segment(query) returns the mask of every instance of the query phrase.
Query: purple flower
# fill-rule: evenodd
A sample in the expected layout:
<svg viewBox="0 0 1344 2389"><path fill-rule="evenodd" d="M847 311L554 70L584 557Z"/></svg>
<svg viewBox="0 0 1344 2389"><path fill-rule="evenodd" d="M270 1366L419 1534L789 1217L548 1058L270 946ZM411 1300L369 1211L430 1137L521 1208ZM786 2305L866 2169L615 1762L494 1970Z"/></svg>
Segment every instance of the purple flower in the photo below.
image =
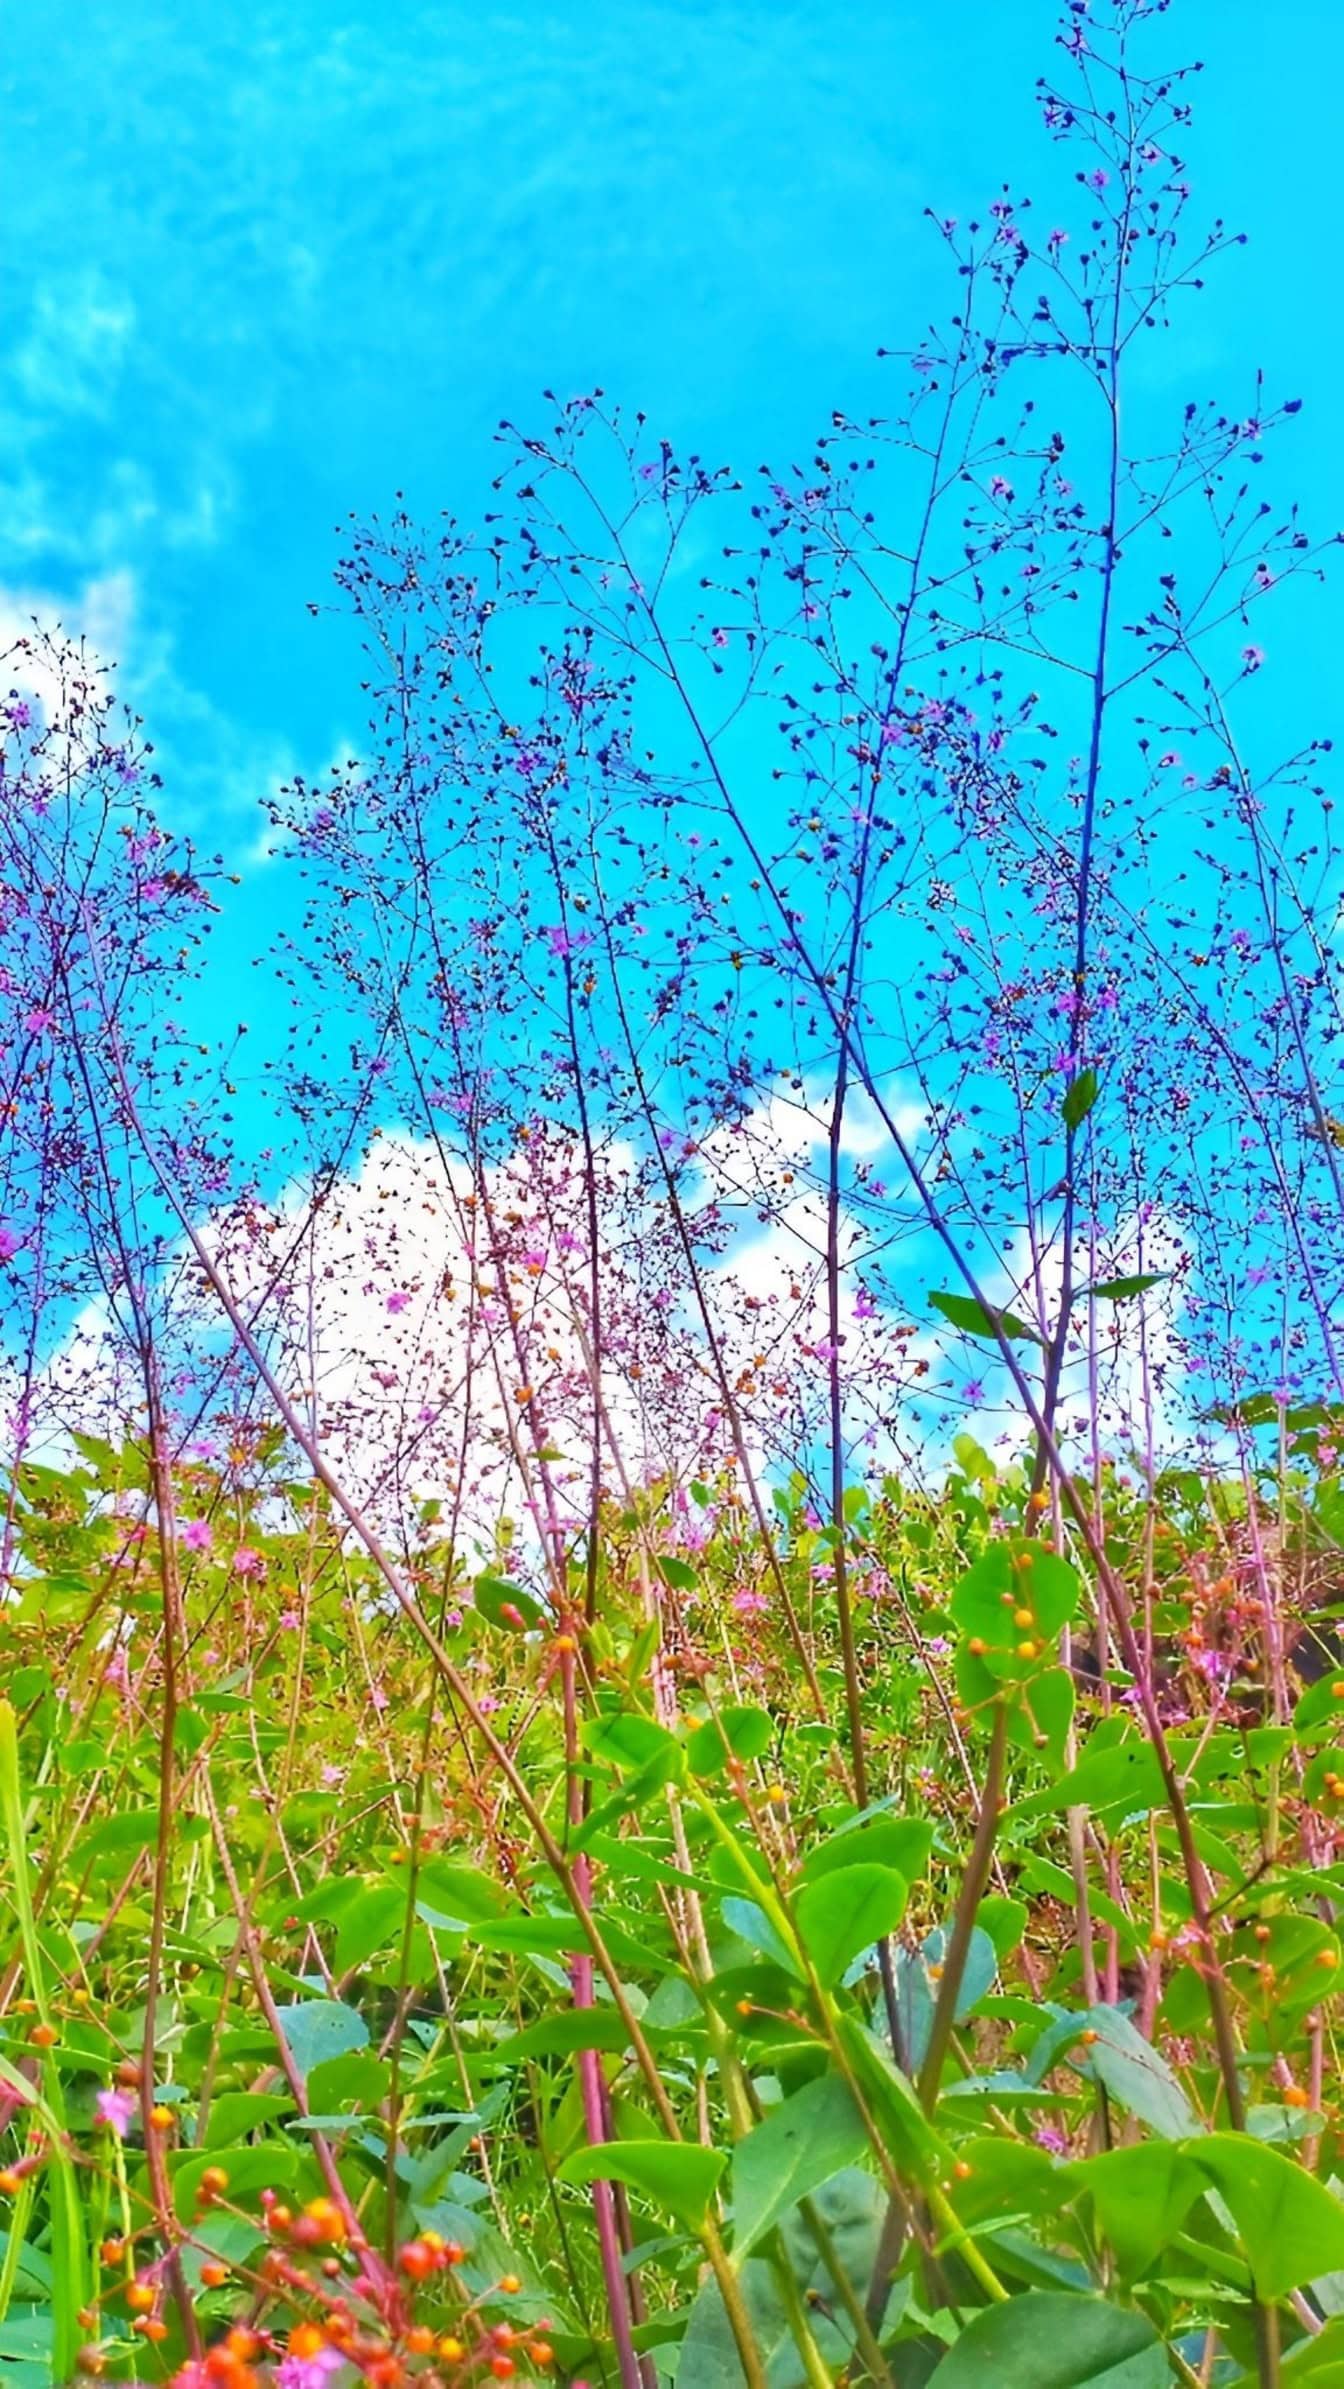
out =
<svg viewBox="0 0 1344 2389"><path fill-rule="evenodd" d="M286 2354L274 2372L277 2389L324 2389L334 2371L339 2369L346 2359L332 2346L324 2346L310 2356Z"/></svg>
<svg viewBox="0 0 1344 2389"><path fill-rule="evenodd" d="M9 1262L21 1248L23 1240L17 1231L8 1223L0 1222L0 1262Z"/></svg>
<svg viewBox="0 0 1344 2389"><path fill-rule="evenodd" d="M1265 661L1265 650L1257 644L1247 644L1241 651L1241 660L1244 668L1248 673L1258 670Z"/></svg>
<svg viewBox="0 0 1344 2389"><path fill-rule="evenodd" d="M133 2093L125 2089L110 2087L99 2092L95 2099L95 2111L98 2121L112 2130L118 2140L123 2140L137 2109L137 2101Z"/></svg>
<svg viewBox="0 0 1344 2389"><path fill-rule="evenodd" d="M184 1547L192 1552L207 1552L211 1549L213 1540L212 1529L208 1520L200 1518L188 1521L181 1531L181 1540Z"/></svg>
<svg viewBox="0 0 1344 2389"><path fill-rule="evenodd" d="M231 1565L233 1573L245 1578L259 1578L265 1574L265 1560L263 1554L254 1548L240 1545L234 1552Z"/></svg>

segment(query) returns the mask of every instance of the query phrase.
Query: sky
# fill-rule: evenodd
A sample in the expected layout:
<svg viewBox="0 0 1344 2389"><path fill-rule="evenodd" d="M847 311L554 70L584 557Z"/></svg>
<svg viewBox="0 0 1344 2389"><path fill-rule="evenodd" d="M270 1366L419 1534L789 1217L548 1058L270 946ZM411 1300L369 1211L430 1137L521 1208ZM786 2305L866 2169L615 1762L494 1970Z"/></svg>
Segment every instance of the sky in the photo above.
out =
<svg viewBox="0 0 1344 2389"><path fill-rule="evenodd" d="M549 419L542 388L567 396L600 385L684 447L744 470L805 455L835 405L859 415L892 399L875 351L915 342L950 301L943 253L921 211L973 215L1007 182L1045 195L1068 169L1044 144L1031 85L1051 60L1052 0L562 0L503 9L487 0L239 0L227 11L134 0L83 0L77 11L7 0L0 154L0 649L30 615L89 635L146 721L164 775L167 818L243 872L244 896L216 942L214 994L259 1000L247 953L284 906L260 808L279 784L360 747L358 663L339 625L308 610L326 596L343 522L405 497L413 513L480 518L501 417ZM1276 394L1304 401L1275 470L1318 530L1344 523L1344 449L1336 429L1344 334L1337 299L1338 101L1344 70L1344 12L1327 0L1178 0L1154 44L1208 61L1188 153L1199 209L1252 232L1161 351L1173 403L1215 393L1242 414L1261 363ZM1292 738L1340 724L1329 605L1292 599L1266 681Z"/></svg>
<svg viewBox="0 0 1344 2389"><path fill-rule="evenodd" d="M832 407L881 399L876 347L914 339L948 296L938 248L920 209L971 213L1006 177L1032 188L1055 173L1030 98L1053 34L1050 0L809 0L567 0L516 8L407 0L241 0L229 10L90 0L74 11L8 0L0 178L6 239L0 278L0 629L33 612L91 634L148 720L178 820L246 870L265 868L257 804L295 768L312 773L358 739L355 663L337 627L306 610L325 594L340 522L405 492L414 511L479 517L500 416L526 419L547 384L563 396L600 384L684 444L739 467L801 455ZM1184 323L1167 363L1196 389L1244 402L1258 361L1305 403L1284 468L1319 526L1344 520L1336 389L1344 344L1336 300L1337 97L1344 68L1344 17L1330 0L1178 0L1156 40L1209 62L1191 154L1199 198L1255 235ZM1329 682L1333 663L1325 608L1295 621L1286 703Z"/></svg>

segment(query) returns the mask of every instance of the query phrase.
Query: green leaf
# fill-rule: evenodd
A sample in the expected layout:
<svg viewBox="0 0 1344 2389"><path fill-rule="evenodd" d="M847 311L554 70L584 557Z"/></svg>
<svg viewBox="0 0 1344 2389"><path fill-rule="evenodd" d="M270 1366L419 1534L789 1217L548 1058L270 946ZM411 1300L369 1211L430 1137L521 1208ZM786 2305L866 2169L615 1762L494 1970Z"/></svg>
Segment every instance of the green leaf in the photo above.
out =
<svg viewBox="0 0 1344 2389"><path fill-rule="evenodd" d="M1070 1670L1055 1666L1033 1675L1020 1692L1020 1703L1009 1711L1009 1732L1014 1743L1040 1750L1056 1767L1062 1766L1076 1706L1076 1687Z"/></svg>
<svg viewBox="0 0 1344 2389"><path fill-rule="evenodd" d="M763 1909L755 1902L733 1894L722 1899L721 1911L725 1925L740 1939L788 1971L795 1979L799 1979L799 1967L795 1956Z"/></svg>
<svg viewBox="0 0 1344 2389"><path fill-rule="evenodd" d="M672 1556L660 1555L655 1562L659 1575L671 1589L683 1592L694 1591L698 1582L697 1570L690 1563Z"/></svg>
<svg viewBox="0 0 1344 2389"><path fill-rule="evenodd" d="M1026 1903L1007 1894L991 1894L982 1899L977 1910L978 1926L989 1938L1000 1963L1021 1944L1030 1914Z"/></svg>
<svg viewBox="0 0 1344 2389"><path fill-rule="evenodd" d="M687 1763L696 1777L709 1777L722 1770L730 1757L749 1762L763 1756L774 1741L777 1729L775 1721L766 1710L755 1706L733 1705L722 1709L693 1730L686 1745Z"/></svg>
<svg viewBox="0 0 1344 2389"><path fill-rule="evenodd" d="M354 2109L367 2113L374 2113L388 2093L391 2080L390 2065L366 2049L359 2049L325 2059L311 2069L306 2085L310 2109L315 2114L331 2115Z"/></svg>
<svg viewBox="0 0 1344 2389"><path fill-rule="evenodd" d="M228 2173L230 2198L245 2206L256 2201L256 2194L264 2187L284 2187L294 2180L299 2166L299 2153L292 2145L277 2139L265 2143L177 2153L169 2161L175 2210L180 2219L190 2226L197 2212L196 2200L201 2178L208 2168L220 2166Z"/></svg>
<svg viewBox="0 0 1344 2389"><path fill-rule="evenodd" d="M617 2053L628 2047L629 2035L620 2017L610 2006L562 2011L542 2019L497 2044L494 2054L503 2063L512 2064L542 2056L567 2055L588 2049Z"/></svg>
<svg viewBox="0 0 1344 2389"><path fill-rule="evenodd" d="M205 2132L199 2146L215 2149L241 2139L261 2125L294 2110L294 2100L288 2092L276 2094L230 2090L215 2097L208 2110Z"/></svg>
<svg viewBox="0 0 1344 2389"><path fill-rule="evenodd" d="M998 1343L1000 1336L1009 1341L1030 1341L1039 1344L1042 1340L1037 1330L1009 1311L982 1305L973 1298L948 1292L930 1292L930 1304L952 1325L967 1334Z"/></svg>
<svg viewBox="0 0 1344 2389"><path fill-rule="evenodd" d="M1130 2281L1140 2277L1181 2230L1191 2206L1204 2190L1204 2177L1187 2153L1168 2142L1146 2142L1112 2149L1070 2167L1071 2178L1092 2197L1100 2233L1112 2249L1123 2276Z"/></svg>
<svg viewBox="0 0 1344 2389"><path fill-rule="evenodd" d="M941 1968L949 1937L948 1929L939 1927L929 1934L918 1953L898 1948L895 1959L896 1986L905 2055L912 2071L917 2071L927 2050L937 1992L937 1979L930 1976L930 1967ZM973 1929L958 1995L954 2021L963 2022L992 1988L997 1978L998 1960L995 1946L988 1934L977 1926Z"/></svg>
<svg viewBox="0 0 1344 2389"><path fill-rule="evenodd" d="M368 2046L369 2028L358 2011L339 2001L313 2000L279 2008L278 2014L288 2048L301 2078L322 2062Z"/></svg>
<svg viewBox="0 0 1344 2389"><path fill-rule="evenodd" d="M1189 2154L1218 2189L1232 2215L1252 2274L1258 2298L1275 2301L1321 2275L1344 2267L1344 2205L1315 2177L1276 2149L1246 2134L1216 2133L1190 2147Z"/></svg>
<svg viewBox="0 0 1344 2389"><path fill-rule="evenodd" d="M881 1814L860 1818L839 1828L809 1852L801 1871L801 1880L808 1884L836 1871L860 1863L892 1868L909 1883L924 1873L934 1837L932 1821Z"/></svg>
<svg viewBox="0 0 1344 2389"><path fill-rule="evenodd" d="M694 2302L680 2352L678 2375L685 2389L745 2389L745 2377L722 2297L712 2276L705 2281ZM762 2259L749 2259L742 2269L739 2287L770 2389L801 2387L804 2377L796 2360L790 2323L769 2265Z"/></svg>
<svg viewBox="0 0 1344 2389"><path fill-rule="evenodd" d="M1067 1130L1076 1131L1093 1109L1099 1095L1099 1080L1095 1070L1087 1066L1071 1080L1061 1103L1061 1115Z"/></svg>
<svg viewBox="0 0 1344 2389"><path fill-rule="evenodd" d="M652 1760L664 1758L674 1767L680 1767L681 1750L676 1738L666 1727L639 1711L611 1711L586 1720L581 1729L581 1739L586 1749L598 1760L628 1770L643 1768Z"/></svg>
<svg viewBox="0 0 1344 2389"><path fill-rule="evenodd" d="M959 2223L972 2228L1043 2215L1057 2217L1066 2194L1068 2170L1034 2143L994 2138L978 2138L959 2144L959 2157L971 2170L955 2179L948 2193Z"/></svg>
<svg viewBox="0 0 1344 2389"><path fill-rule="evenodd" d="M1199 2120L1168 2062L1139 2032L1122 2010L1102 2005L1091 2010L1082 2021L1081 2030L1097 2033L1097 2039L1087 2047L1084 2060L1075 2052L1072 2062L1101 2082L1113 2099L1166 2140L1180 2140L1199 2130Z"/></svg>
<svg viewBox="0 0 1344 2389"><path fill-rule="evenodd" d="M399 1883L390 1880L363 1884L340 1918L335 1943L335 1973L343 1976L362 1968L374 1955L390 1946L404 1932L409 1885L405 1878Z"/></svg>
<svg viewBox="0 0 1344 2389"><path fill-rule="evenodd" d="M1024 1818L1077 1806L1100 1811L1123 1806L1127 1812L1158 1808L1165 1805L1165 1794L1157 1759L1148 1741L1136 1736L1110 1748L1087 1751L1075 1769L1055 1783L1014 1804L1014 1816Z"/></svg>
<svg viewBox="0 0 1344 2389"><path fill-rule="evenodd" d="M731 2190L735 2262L746 2256L792 2207L842 2170L858 2163L869 2146L863 2118L849 2088L837 2074L825 2074L782 2102L736 2145L732 2159Z"/></svg>
<svg viewBox="0 0 1344 2389"><path fill-rule="evenodd" d="M1089 2297L1033 2291L978 2312L933 2373L929 2389L1040 2389L1168 2389L1171 2374L1157 2333L1144 2316Z"/></svg>
<svg viewBox="0 0 1344 2389"><path fill-rule="evenodd" d="M1081 1593L1078 1576L1069 1563L1029 1538L995 1541L959 1578L947 1606L962 1635L977 1643L977 1653L996 1676L1031 1674L1030 1664L1018 1658L1018 1647L1025 1636L1039 1658L1077 1609ZM1021 1630L1012 1623L1015 1608L1030 1612L1033 1624Z"/></svg>
<svg viewBox="0 0 1344 2389"><path fill-rule="evenodd" d="M905 1878L886 1866L869 1864L841 1867L803 1886L796 1897L794 1913L799 1938L823 1988L839 1985L853 1960L894 1931L904 1913L909 1891Z"/></svg>
<svg viewBox="0 0 1344 2389"><path fill-rule="evenodd" d="M1122 1276L1082 1287L1074 1298L1078 1301L1090 1299L1124 1300L1138 1295L1169 1278L1170 1272L1161 1271Z"/></svg>
<svg viewBox="0 0 1344 2389"><path fill-rule="evenodd" d="M695 2232L704 2222L715 2190L728 2161L726 2154L694 2143L652 2139L615 2141L574 2151L558 2169L560 2179L573 2184L587 2184L600 2180L617 2181L642 2193Z"/></svg>
<svg viewBox="0 0 1344 2389"><path fill-rule="evenodd" d="M473 1590L474 1607L494 1626L516 1632L534 1629L544 1621L544 1611L533 1595L513 1580L488 1573L477 1577Z"/></svg>

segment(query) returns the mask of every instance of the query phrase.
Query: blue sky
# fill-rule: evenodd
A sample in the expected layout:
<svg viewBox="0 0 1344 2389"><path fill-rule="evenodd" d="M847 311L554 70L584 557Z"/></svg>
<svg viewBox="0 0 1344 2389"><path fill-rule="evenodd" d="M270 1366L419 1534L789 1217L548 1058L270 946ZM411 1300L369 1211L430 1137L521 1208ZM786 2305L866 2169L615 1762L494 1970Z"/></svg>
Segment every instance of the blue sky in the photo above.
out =
<svg viewBox="0 0 1344 2389"><path fill-rule="evenodd" d="M0 425L0 606L86 625L118 657L167 768L175 817L246 862L266 786L359 740L354 663L334 625L310 620L304 601L324 595L339 520L405 491L414 510L477 511L501 414L527 415L544 383L565 394L601 383L687 444L740 465L799 454L835 402L858 410L881 395L875 347L913 337L948 294L922 205L970 213L1007 177L1039 189L1061 170L1044 149L1030 95L1053 33L1050 0L789 5L789 0L558 0L554 6L417 5L414 0L241 0L228 11L98 0L71 11L11 0L7 23ZM1344 468L1338 436L1337 95L1344 72L1344 15L1324 1L1178 0L1158 42L1209 61L1191 153L1199 197L1254 233L1165 353L1175 396L1218 390L1236 407L1258 360L1307 404L1280 472L1321 528L1344 520ZM1280 700L1327 728L1333 659L1326 606L1296 613Z"/></svg>

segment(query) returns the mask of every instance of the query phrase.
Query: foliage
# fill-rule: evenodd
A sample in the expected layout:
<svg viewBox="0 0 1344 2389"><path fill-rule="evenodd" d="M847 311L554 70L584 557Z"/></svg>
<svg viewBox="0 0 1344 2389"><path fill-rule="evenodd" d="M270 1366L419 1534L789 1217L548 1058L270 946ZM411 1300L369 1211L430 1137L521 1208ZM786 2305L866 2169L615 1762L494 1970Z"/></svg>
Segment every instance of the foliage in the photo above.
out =
<svg viewBox="0 0 1344 2389"><path fill-rule="evenodd" d="M206 2343L211 2381L271 2358L295 2389L349 2350L371 2379L604 2378L614 2358L588 2185L614 2183L641 2373L733 2389L748 2374L723 2299L737 2295L771 2381L1009 2379L1140 2383L1198 2374L1208 2343L1254 2368L1256 2299L1280 2312L1288 2340L1325 2348L1344 2259L1333 2053L1337 2019L1332 1743L1344 1669L1324 1676L1276 1726L1250 1650L1225 1694L1200 1671L1195 1587L1226 1532L1213 1484L1199 1534L1182 1519L1185 1486L1155 1487L1171 1740L1214 1910L1201 1930L1159 1777L1116 1684L1078 1674L1076 1572L1041 1545L1023 1467L955 1479L933 1507L888 1481L856 1529L867 1751L883 1795L860 1811L840 1745L798 1709L792 1650L777 1607L733 1615L749 1539L727 1497L703 1540L679 1547L665 1491L603 1518L597 1623L584 1630L578 1565L568 1612L518 1629L471 1599L451 1550L429 1543L416 1574L461 1686L501 1739L507 1771L473 1747L451 1685L315 1489L241 1447L223 1468L182 1464L175 1480L185 1633L164 1807L163 1543L146 1505L144 1454L88 1445L78 1468L19 1472L17 1595L4 1615L0 1782L12 1909L1 2078L8 2130L4 2348L21 2386L82 2369L177 2371ZM952 1971L994 1744L1007 1740L990 1884ZM1153 1522L1118 1479L1108 1495L1107 1548L1127 1571ZM1226 1996L1246 2112L1235 2125L1210 2039L1209 1982ZM1080 1692L1068 1773L1032 1705L1056 1677ZM825 1564L797 1493L783 1535L795 1587ZM817 1674L832 1699L844 1673L833 1622L813 1611ZM536 1850L524 1801L561 1844L558 1868ZM583 2068L601 2100L602 2139L586 2129ZM880 1965L894 1953L895 2066ZM671 1700L654 1694L665 1650L678 1654ZM675 1567L632 1569L637 1546Z"/></svg>

